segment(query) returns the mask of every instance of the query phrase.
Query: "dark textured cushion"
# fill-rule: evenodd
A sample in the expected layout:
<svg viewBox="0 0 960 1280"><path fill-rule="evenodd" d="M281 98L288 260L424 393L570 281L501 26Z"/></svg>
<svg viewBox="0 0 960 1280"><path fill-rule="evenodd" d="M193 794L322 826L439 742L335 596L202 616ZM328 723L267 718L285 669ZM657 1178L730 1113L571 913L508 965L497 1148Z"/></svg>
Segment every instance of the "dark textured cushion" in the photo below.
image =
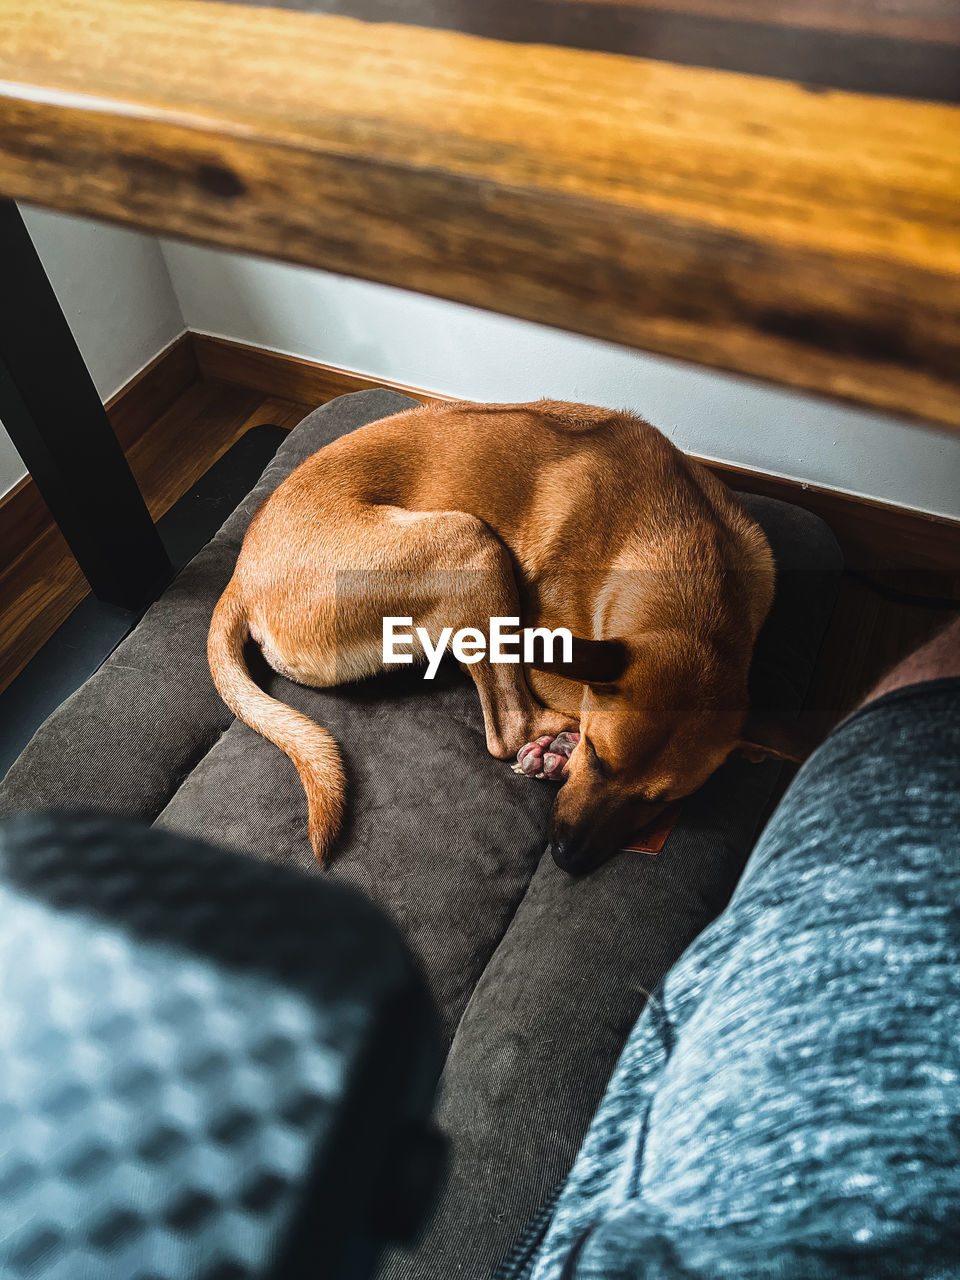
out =
<svg viewBox="0 0 960 1280"><path fill-rule="evenodd" d="M306 689L266 672L265 687L330 729L341 745L349 777L349 817L328 872L361 888L391 912L425 965L452 1039L440 1116L455 1141L452 1180L432 1231L413 1259L396 1258L387 1266L390 1276L481 1276L508 1246L530 1211L569 1167L624 1039L652 989L690 941L726 905L779 778L776 765L731 761L689 802L661 855L619 855L584 880L572 880L542 857L553 785L520 778L486 754L481 711L471 683L454 668L426 686L416 673L325 691ZM343 432L412 404L391 391L371 391L343 397L310 414L285 442L255 489L102 668L45 723L9 773L0 793L0 816L24 809L75 804L107 808L313 872L303 791L293 766L276 748L233 719L213 690L204 658L207 625L254 509L295 465ZM800 707L833 601L840 554L828 529L808 512L766 499L743 499L768 533L780 568L777 601L762 634L754 667L755 699L787 712Z"/></svg>

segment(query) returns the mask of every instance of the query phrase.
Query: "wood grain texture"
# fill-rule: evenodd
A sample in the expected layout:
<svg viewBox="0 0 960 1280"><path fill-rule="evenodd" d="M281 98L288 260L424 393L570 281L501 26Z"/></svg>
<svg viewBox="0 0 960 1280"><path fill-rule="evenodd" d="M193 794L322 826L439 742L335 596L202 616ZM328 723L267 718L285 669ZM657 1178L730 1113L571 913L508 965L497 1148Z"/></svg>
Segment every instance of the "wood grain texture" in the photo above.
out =
<svg viewBox="0 0 960 1280"><path fill-rule="evenodd" d="M587 8L625 13L695 16L745 24L752 23L793 29L801 28L914 41L954 43L960 41L960 9L954 0L727 0L489 0L467 5L454 0L274 0L275 7L308 12L326 12L380 21L411 22L424 26L465 31L508 39L539 24L539 43L575 43L582 47L594 47L594 31L581 28L575 41L556 39L566 32L549 19L549 5L562 5L571 10ZM258 5L262 0L230 0L234 3ZM628 33L630 28L621 26L620 33ZM603 21L598 17L590 26Z"/></svg>
<svg viewBox="0 0 960 1280"><path fill-rule="evenodd" d="M404 23L503 40L595 50L781 78L826 88L956 102L960 96L960 68L956 54L956 13L951 24L946 0L917 4L915 13L880 0L859 0L831 7L819 0L633 0L487 0L469 5L452 0L280 0L279 8L338 14L375 22ZM256 3L260 0L231 0L235 3Z"/></svg>
<svg viewBox="0 0 960 1280"><path fill-rule="evenodd" d="M960 7L952 0L843 0L841 4L834 0L550 0L559 4L582 3L647 11L667 11L693 14L732 21L760 22L790 27L804 27L910 40L960 42Z"/></svg>
<svg viewBox="0 0 960 1280"><path fill-rule="evenodd" d="M0 690L6 687L89 591L88 585L31 477L27 476L0 499ZM165 349L105 404L114 432L127 452L137 449L153 421L179 400L199 377L190 336L185 334Z"/></svg>
<svg viewBox="0 0 960 1280"><path fill-rule="evenodd" d="M172 342L104 404L113 430L121 446L127 450L136 443L161 414L171 407L188 388L198 381L199 375L191 334L185 333Z"/></svg>
<svg viewBox="0 0 960 1280"><path fill-rule="evenodd" d="M113 430L125 451L129 451L152 423L198 380L199 374L191 335L185 333L168 346L106 402L105 408ZM8 565L51 527L50 514L32 479L27 476L0 498L0 565Z"/></svg>
<svg viewBox="0 0 960 1280"><path fill-rule="evenodd" d="M43 533L50 523L49 512L32 479L28 474L0 498L0 565L8 564L18 556Z"/></svg>
<svg viewBox="0 0 960 1280"><path fill-rule="evenodd" d="M507 44L439 31L186 0L64 0L56 5L1 0L0 13L0 191L41 204L410 288L607 339L955 426L960 424L960 110L943 105L811 92L788 83L576 50Z"/></svg>
<svg viewBox="0 0 960 1280"><path fill-rule="evenodd" d="M51 525L15 559L5 563L0 575L0 692L10 683L90 590L76 562L57 527Z"/></svg>
<svg viewBox="0 0 960 1280"><path fill-rule="evenodd" d="M883 575L888 584L906 592L960 598L960 522L724 463L698 459L731 488L793 503L817 514L834 530L849 566ZM425 403L457 398L232 341L194 333L192 337L196 361L203 375L268 395L282 397L314 406L342 394L386 386Z"/></svg>
<svg viewBox="0 0 960 1280"><path fill-rule="evenodd" d="M163 515L247 429L266 423L292 428L308 407L242 387L199 379L190 338L185 338L166 351L107 405L153 519ZM88 585L29 477L0 501L0 690L6 688L88 592ZM174 393L179 377L193 369L193 379Z"/></svg>
<svg viewBox="0 0 960 1280"><path fill-rule="evenodd" d="M831 527L841 546L848 566L876 576L898 590L918 595L941 596L960 600L960 522L802 482L701 458L701 462L733 489L775 498L804 508L819 516Z"/></svg>
<svg viewBox="0 0 960 1280"><path fill-rule="evenodd" d="M821 650L813 678L809 707L826 730L855 708L886 672L943 628L958 615L914 607L882 598L858 582L846 577L841 582L836 607Z"/></svg>

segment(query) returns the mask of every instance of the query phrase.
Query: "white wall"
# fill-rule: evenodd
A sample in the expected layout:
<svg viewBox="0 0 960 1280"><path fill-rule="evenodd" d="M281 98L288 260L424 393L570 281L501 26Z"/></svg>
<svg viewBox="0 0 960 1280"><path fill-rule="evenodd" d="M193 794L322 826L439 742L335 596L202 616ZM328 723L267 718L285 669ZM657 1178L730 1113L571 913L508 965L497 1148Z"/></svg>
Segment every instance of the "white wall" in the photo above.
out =
<svg viewBox="0 0 960 1280"><path fill-rule="evenodd" d="M164 242L164 253L187 327L432 390L479 400L525 400L545 396L633 408L669 434L679 446L699 455L960 519L960 432L950 433L650 355L387 287L180 243Z"/></svg>
<svg viewBox="0 0 960 1280"><path fill-rule="evenodd" d="M20 210L94 381L105 401L184 330L183 317L156 238L30 207ZM25 469L10 439L0 425L0 496L25 475Z"/></svg>
<svg viewBox="0 0 960 1280"><path fill-rule="evenodd" d="M187 327L424 388L479 400L526 400L544 395L632 408L666 431L680 446L699 455L960 519L960 433L942 431L604 343L386 287L248 257L171 242L27 207L25 219L99 392L105 400ZM0 426L0 495L25 473L18 455Z"/></svg>

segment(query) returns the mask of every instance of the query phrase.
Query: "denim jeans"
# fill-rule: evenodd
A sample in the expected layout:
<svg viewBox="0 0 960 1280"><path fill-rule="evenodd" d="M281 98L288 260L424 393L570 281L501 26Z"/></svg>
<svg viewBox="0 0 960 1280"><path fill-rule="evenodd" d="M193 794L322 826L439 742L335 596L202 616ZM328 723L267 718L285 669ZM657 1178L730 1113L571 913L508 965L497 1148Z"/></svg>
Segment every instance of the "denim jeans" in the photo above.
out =
<svg viewBox="0 0 960 1280"><path fill-rule="evenodd" d="M762 836L727 909L685 953L637 1021L531 1267L534 1280L718 1279L743 1280L960 1276L960 679L944 679L895 691L858 711L837 729L801 770Z"/></svg>

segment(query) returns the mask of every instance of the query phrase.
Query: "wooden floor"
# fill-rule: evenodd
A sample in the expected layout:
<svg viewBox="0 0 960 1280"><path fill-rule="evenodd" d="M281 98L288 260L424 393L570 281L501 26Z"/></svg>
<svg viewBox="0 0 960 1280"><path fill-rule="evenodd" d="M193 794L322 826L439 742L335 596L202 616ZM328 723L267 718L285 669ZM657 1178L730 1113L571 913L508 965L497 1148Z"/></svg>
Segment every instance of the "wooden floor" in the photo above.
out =
<svg viewBox="0 0 960 1280"><path fill-rule="evenodd" d="M154 518L161 517L248 428L267 423L291 428L313 407L207 377L188 388L162 416L128 450L129 461ZM947 622L952 615L886 601L854 581L844 578L837 607L821 656L811 704L834 720L855 705L883 671ZM4 688L49 637L86 593L86 584L58 532L47 529L21 554L0 569L0 689Z"/></svg>
<svg viewBox="0 0 960 1280"><path fill-rule="evenodd" d="M241 435L251 428L267 423L292 428L311 407L214 380L202 380L187 389L127 450L128 459L154 520L163 515ZM29 541L7 563L0 559L0 691L6 688L88 592L88 586L59 531L45 520L36 537Z"/></svg>

